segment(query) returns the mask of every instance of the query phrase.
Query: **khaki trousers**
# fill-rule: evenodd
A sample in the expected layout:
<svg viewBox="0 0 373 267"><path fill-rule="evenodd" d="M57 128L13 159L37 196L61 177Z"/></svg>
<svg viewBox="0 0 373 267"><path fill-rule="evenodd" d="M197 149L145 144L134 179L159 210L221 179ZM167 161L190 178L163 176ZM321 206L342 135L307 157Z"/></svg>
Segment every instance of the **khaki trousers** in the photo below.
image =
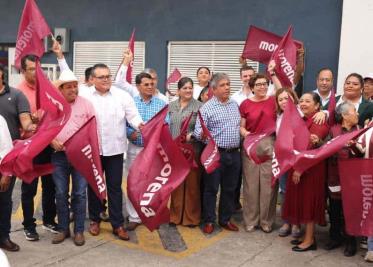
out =
<svg viewBox="0 0 373 267"><path fill-rule="evenodd" d="M269 160L261 164L255 164L252 160L247 157L246 153L243 148L241 153L243 166L243 173L244 177L243 182L243 216L244 222L247 227L252 226L267 226L272 227L276 214L276 207L278 188L278 182L273 189L271 185L272 171L272 161ZM273 150L273 138L268 138L261 141L258 145L257 151L265 151L271 155Z"/></svg>

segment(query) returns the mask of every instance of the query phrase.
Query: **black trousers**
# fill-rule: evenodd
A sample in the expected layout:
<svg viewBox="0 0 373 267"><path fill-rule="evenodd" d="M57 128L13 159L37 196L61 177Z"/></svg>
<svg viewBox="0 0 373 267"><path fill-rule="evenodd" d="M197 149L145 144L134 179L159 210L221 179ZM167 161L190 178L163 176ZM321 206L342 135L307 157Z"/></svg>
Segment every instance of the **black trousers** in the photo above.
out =
<svg viewBox="0 0 373 267"><path fill-rule="evenodd" d="M219 214L218 219L220 224L226 224L230 219L234 211L235 205L235 191L237 186L239 174L241 167L241 160L240 153L238 150L231 152L220 151L220 167L210 174L204 174L203 203L203 209L202 214L204 223L214 223L216 219L216 215L215 210L216 206L217 194L220 186Z"/></svg>
<svg viewBox="0 0 373 267"><path fill-rule="evenodd" d="M341 199L337 199L331 198L329 195L329 214L330 224L329 235L331 239L335 241L340 242L344 239L344 221L343 210L342 201Z"/></svg>
<svg viewBox="0 0 373 267"><path fill-rule="evenodd" d="M123 226L124 220L122 209L123 199L122 185L123 165L123 154L117 154L119 155L107 156L101 156L101 161L106 180L108 200L108 206L111 224L114 229ZM100 213L103 209L103 205L92 189L88 186L88 204L89 216L90 220L97 222L101 221L100 217Z"/></svg>
<svg viewBox="0 0 373 267"><path fill-rule="evenodd" d="M22 223L25 229L32 230L36 227L34 215L34 198L37 192L38 183L39 179L35 178L32 183L28 184L22 181L21 190L21 201L24 219ZM56 215L55 190L55 185L53 181L52 175L46 175L41 177L42 187L42 199L43 221L44 224L54 224ZM51 156L52 150L50 147L46 147L34 160L34 163L42 164L51 162Z"/></svg>
<svg viewBox="0 0 373 267"><path fill-rule="evenodd" d="M10 185L7 191L3 192L0 192L0 241L2 241L9 238L9 235L11 227L12 202L12 194L15 182L15 177L13 177L12 176Z"/></svg>

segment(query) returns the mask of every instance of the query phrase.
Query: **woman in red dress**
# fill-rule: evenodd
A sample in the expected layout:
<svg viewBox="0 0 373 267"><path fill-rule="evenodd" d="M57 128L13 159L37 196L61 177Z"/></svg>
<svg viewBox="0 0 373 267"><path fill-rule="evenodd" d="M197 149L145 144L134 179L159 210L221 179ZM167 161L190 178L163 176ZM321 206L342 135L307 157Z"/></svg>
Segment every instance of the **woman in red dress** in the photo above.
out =
<svg viewBox="0 0 373 267"><path fill-rule="evenodd" d="M297 245L292 248L293 251L300 252L317 249L316 243L314 237L315 224L325 224L325 185L326 163L322 161L301 174L296 172L290 172L287 181L286 187L287 189L282 217L291 224L305 224L306 226L303 241L293 239L292 244ZM323 139L327 136L329 129L328 125L324 123L320 125L314 123L312 118L315 113L318 112L321 106L321 98L315 93L309 92L302 95L299 102L301 111L302 111L310 133L309 149L316 148L321 144Z"/></svg>

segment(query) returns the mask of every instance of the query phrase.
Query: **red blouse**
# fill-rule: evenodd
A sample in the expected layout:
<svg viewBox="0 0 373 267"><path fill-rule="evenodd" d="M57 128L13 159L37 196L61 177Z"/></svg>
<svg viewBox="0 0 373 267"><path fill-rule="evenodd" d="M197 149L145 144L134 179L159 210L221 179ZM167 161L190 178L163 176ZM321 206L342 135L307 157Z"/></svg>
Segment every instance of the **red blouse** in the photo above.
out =
<svg viewBox="0 0 373 267"><path fill-rule="evenodd" d="M275 97L271 96L264 101L256 102L250 99L246 99L246 100L242 102L239 109L241 114L241 117L246 119L246 129L251 132L256 132L260 121L258 119L263 111L263 114L261 120L265 120L264 119L273 121L274 125L276 121L276 110Z"/></svg>

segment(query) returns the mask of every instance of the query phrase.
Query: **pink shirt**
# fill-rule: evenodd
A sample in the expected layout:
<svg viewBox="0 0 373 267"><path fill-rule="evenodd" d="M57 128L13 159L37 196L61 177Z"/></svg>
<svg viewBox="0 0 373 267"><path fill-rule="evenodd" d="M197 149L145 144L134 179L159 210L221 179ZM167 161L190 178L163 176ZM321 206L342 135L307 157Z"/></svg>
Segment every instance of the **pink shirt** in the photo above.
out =
<svg viewBox="0 0 373 267"><path fill-rule="evenodd" d="M25 95L30 105L31 113L33 113L37 110L36 105L36 88L35 86L28 83L26 82L28 81L24 80L22 82L18 84L16 88L22 91Z"/></svg>
<svg viewBox="0 0 373 267"><path fill-rule="evenodd" d="M72 112L71 110L71 115L65 126L57 136L56 139L62 143L66 142L66 141L78 131L92 116L95 116L95 111L93 106L90 101L81 96L77 96L76 100L71 104Z"/></svg>

